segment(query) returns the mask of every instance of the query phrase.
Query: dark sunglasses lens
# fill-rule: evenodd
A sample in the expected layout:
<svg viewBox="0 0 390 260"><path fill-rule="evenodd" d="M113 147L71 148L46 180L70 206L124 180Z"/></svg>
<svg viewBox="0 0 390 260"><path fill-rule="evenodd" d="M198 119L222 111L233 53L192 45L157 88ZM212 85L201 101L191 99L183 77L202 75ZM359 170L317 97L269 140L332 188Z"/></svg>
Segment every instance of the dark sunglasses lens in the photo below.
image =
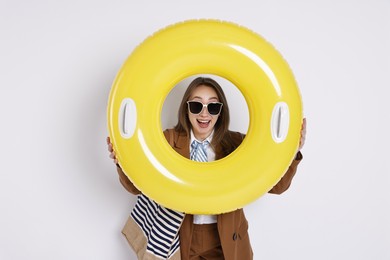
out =
<svg viewBox="0 0 390 260"><path fill-rule="evenodd" d="M194 114L198 114L202 111L203 107L203 104L199 102L188 102L189 106L189 108L190 112Z"/></svg>
<svg viewBox="0 0 390 260"><path fill-rule="evenodd" d="M207 107L208 108L208 112L212 115L216 115L220 113L221 108L222 104L220 103L209 103Z"/></svg>

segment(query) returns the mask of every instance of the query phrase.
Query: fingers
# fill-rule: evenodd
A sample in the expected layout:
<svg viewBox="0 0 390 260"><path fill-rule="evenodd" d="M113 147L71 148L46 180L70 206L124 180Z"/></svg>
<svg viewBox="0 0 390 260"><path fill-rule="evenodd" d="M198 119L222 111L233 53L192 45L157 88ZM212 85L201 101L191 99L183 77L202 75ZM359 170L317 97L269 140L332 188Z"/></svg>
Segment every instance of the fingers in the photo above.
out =
<svg viewBox="0 0 390 260"><path fill-rule="evenodd" d="M114 151L113 146L110 140L110 137L107 137L106 142L107 140L108 150L109 152L113 152Z"/></svg>
<svg viewBox="0 0 390 260"><path fill-rule="evenodd" d="M110 153L109 157L113 160L116 165L118 162L117 157L116 159L116 154L117 153L113 152L111 153Z"/></svg>
<svg viewBox="0 0 390 260"><path fill-rule="evenodd" d="M114 151L110 153L109 157L112 159L116 159L116 153Z"/></svg>
<svg viewBox="0 0 390 260"><path fill-rule="evenodd" d="M306 118L303 118L303 120L301 130L301 136L300 140L299 149L300 150L302 149L305 143L306 135Z"/></svg>
<svg viewBox="0 0 390 260"><path fill-rule="evenodd" d="M116 159L116 154L114 150L113 145L110 140L110 137L107 137L106 140L108 147L108 151L110 152L109 157L109 158L113 159L114 163L117 164L118 162L117 157Z"/></svg>
<svg viewBox="0 0 390 260"><path fill-rule="evenodd" d="M113 146L110 142L108 145L108 150L109 152L113 152L114 151Z"/></svg>
<svg viewBox="0 0 390 260"><path fill-rule="evenodd" d="M306 135L306 118L303 118L303 121L301 131L301 138L305 139Z"/></svg>
<svg viewBox="0 0 390 260"><path fill-rule="evenodd" d="M116 165L118 162L118 160L117 160L115 151L112 151L109 156L109 158L111 158L114 162Z"/></svg>

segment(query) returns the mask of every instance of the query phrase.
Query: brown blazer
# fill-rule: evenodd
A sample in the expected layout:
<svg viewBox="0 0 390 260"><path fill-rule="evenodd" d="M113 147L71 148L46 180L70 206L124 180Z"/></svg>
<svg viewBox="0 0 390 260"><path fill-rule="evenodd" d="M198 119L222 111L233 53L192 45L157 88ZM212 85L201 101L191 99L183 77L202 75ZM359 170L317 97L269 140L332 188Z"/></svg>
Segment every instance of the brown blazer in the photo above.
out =
<svg viewBox="0 0 390 260"><path fill-rule="evenodd" d="M232 212L220 214L217 217L217 224L223 252L226 260L249 260L253 259L253 255L248 234L248 222L246 219L243 209L238 209ZM193 228L193 215L187 214L180 228L180 241L181 259L185 260L189 259L189 255ZM171 144L174 150L183 156L189 159L190 155L189 146L190 139L187 135L179 134L171 129L163 132L166 138ZM281 180L269 191L269 193L280 194L288 189L295 174L299 163L303 159L302 155L299 151L296 157L291 164ZM127 191L133 194L139 194L141 193L131 182L123 172L119 166L117 169L120 177L120 181ZM243 135L237 132L231 132L232 137L240 144L243 139ZM170 139L173 133L173 143ZM217 153L216 158L221 158Z"/></svg>

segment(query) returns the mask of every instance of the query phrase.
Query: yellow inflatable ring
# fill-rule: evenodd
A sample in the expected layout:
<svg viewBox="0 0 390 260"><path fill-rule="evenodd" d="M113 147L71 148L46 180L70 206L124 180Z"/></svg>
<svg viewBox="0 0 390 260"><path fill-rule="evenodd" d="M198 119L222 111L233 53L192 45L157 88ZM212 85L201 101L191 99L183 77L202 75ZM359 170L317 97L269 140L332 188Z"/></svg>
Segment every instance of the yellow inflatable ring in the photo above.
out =
<svg viewBox="0 0 390 260"><path fill-rule="evenodd" d="M197 214L214 214L227 212L243 207L270 190L281 178L292 161L298 149L302 119L302 106L299 91L289 66L275 48L260 36L247 29L232 23L213 20L191 20L172 25L155 33L138 46L128 58L119 72L111 89L108 106L109 134L116 151L120 166L129 178L142 193L164 206L181 212ZM233 83L242 93L248 106L250 120L247 135L242 144L230 155L220 160L207 163L195 162L185 158L175 152L165 139L161 125L161 113L164 100L177 83L190 76L198 74L214 74L225 78Z"/></svg>

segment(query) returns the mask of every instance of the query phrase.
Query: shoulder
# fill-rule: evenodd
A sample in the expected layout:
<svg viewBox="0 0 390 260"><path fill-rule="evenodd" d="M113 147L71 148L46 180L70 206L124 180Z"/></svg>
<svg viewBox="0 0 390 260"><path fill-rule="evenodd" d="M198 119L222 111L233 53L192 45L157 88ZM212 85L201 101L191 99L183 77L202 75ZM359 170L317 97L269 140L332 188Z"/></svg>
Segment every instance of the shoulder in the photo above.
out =
<svg viewBox="0 0 390 260"><path fill-rule="evenodd" d="M174 129L165 129L163 132L164 135L167 140L169 140L169 137L171 133Z"/></svg>
<svg viewBox="0 0 390 260"><path fill-rule="evenodd" d="M245 137L245 134L235 131L229 131L230 138L235 142L241 143Z"/></svg>
<svg viewBox="0 0 390 260"><path fill-rule="evenodd" d="M163 132L164 135L167 139L168 141L169 137L174 137L175 139L179 136L186 136L186 133L182 132L179 132L177 131L173 128L168 128L170 129L165 129Z"/></svg>
<svg viewBox="0 0 390 260"><path fill-rule="evenodd" d="M174 129L175 128L171 128L163 131L163 133L166 139L170 144L172 147L177 145L181 146L184 141L184 144L187 140L187 134L183 132L179 132Z"/></svg>

